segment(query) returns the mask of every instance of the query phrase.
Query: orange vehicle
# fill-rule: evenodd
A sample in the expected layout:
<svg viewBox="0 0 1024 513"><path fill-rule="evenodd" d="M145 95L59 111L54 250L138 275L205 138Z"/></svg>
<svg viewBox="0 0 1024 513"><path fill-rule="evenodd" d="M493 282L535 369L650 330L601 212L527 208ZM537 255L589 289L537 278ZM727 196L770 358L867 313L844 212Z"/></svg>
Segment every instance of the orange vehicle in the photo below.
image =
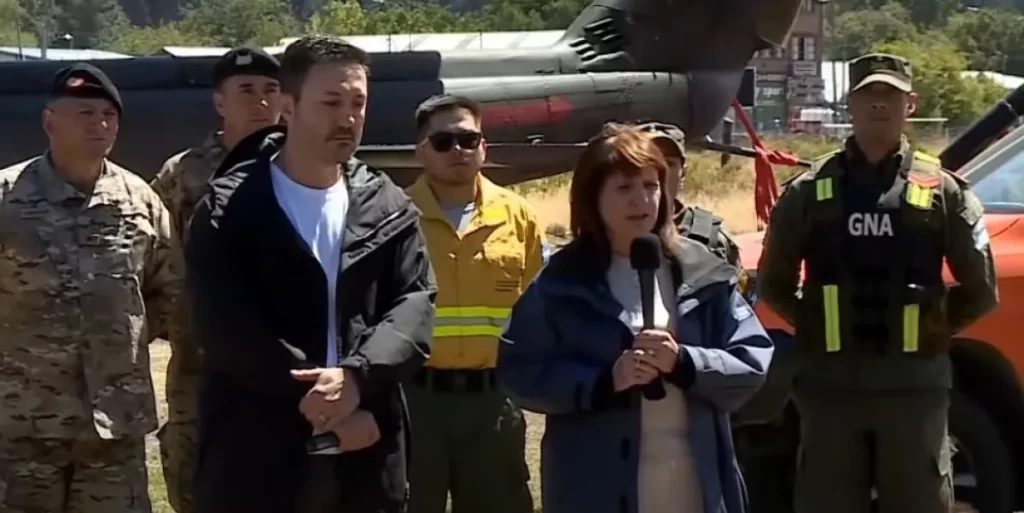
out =
<svg viewBox="0 0 1024 513"><path fill-rule="evenodd" d="M1024 462L1024 349L1022 329L1024 318L1024 125L1006 135L958 169L985 207L985 216L995 260L1000 300L999 308L957 336L950 356L954 365L954 385L950 414L950 434L955 445L954 478L956 499L981 513L1007 513L1024 510L1024 468L1017 462ZM752 511L783 511L778 504L791 504L793 465L799 437L799 424L796 411L789 401L789 384L793 375L792 328L754 297L756 311L778 345L767 383L736 417L736 438L750 489ZM734 237L741 248L742 259L755 281L764 233L751 233Z"/></svg>

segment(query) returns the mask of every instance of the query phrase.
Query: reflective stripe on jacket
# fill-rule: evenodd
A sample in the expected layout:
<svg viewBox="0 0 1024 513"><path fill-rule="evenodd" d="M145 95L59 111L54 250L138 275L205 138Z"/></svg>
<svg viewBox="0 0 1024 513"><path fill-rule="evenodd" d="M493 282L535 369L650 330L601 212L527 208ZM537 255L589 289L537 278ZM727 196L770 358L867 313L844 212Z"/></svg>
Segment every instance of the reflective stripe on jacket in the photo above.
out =
<svg viewBox="0 0 1024 513"><path fill-rule="evenodd" d="M437 307L433 335L432 354L426 365L430 367L450 369L479 369L492 368L496 365L498 340L512 306L543 265L543 232L533 208L524 198L480 176L475 210L470 221L461 234L450 223L423 176L408 188L407 192L421 212L421 223L438 283Z"/></svg>

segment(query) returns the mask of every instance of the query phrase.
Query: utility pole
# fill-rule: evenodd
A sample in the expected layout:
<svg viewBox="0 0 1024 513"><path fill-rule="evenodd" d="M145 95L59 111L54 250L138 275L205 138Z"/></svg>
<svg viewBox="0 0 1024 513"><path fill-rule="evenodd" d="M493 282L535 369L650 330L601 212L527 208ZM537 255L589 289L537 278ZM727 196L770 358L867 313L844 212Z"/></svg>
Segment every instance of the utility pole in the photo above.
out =
<svg viewBox="0 0 1024 513"><path fill-rule="evenodd" d="M44 16L42 20L37 20L38 26L40 27L38 31L40 39L39 43L40 53L40 57L42 60L46 60L48 47L50 41L49 26L53 18L54 4L54 0L43 0L45 3Z"/></svg>
<svg viewBox="0 0 1024 513"><path fill-rule="evenodd" d="M833 52L830 60L832 93L833 100L829 110L835 115L836 107L839 103L838 91L840 90L838 86L836 68L839 55ZM826 5L826 13L829 33L833 36L830 41L834 44L835 40L834 36L835 32L835 11L837 7L834 5Z"/></svg>
<svg viewBox="0 0 1024 513"><path fill-rule="evenodd" d="M24 54L21 30L21 21L22 13L20 5L21 4L15 3L14 7L15 13L16 30L16 34L18 50L18 61L24 60Z"/></svg>

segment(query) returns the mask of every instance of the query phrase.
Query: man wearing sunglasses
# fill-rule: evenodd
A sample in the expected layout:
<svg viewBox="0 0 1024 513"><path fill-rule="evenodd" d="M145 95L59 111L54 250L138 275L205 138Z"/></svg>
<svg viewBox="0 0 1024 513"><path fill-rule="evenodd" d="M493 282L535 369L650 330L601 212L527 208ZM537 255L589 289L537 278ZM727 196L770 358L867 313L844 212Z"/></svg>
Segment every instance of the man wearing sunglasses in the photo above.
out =
<svg viewBox="0 0 1024 513"><path fill-rule="evenodd" d="M479 105L468 99L449 95L427 99L415 112L419 141L415 151L424 173L407 191L421 212L421 224L439 284L431 356L407 391L413 426L409 513L443 513L451 490L453 513L530 513L534 510L528 486L529 474L525 461L525 421L521 411L496 389L493 371L497 358L498 336L514 302L542 267L542 232L533 208L521 197L489 181L480 172L486 157Z"/></svg>

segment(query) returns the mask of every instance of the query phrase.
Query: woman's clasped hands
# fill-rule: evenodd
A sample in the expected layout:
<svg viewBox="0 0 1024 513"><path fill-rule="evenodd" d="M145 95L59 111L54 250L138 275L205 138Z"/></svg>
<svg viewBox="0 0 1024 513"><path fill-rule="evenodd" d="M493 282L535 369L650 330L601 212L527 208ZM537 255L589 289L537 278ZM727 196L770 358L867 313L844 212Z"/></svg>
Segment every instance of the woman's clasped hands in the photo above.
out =
<svg viewBox="0 0 1024 513"><path fill-rule="evenodd" d="M613 367L612 376L615 391L619 392L635 386L645 385L653 381L661 375L671 373L677 364L680 347L670 332L655 329L641 331L635 338L633 348L624 351Z"/></svg>

